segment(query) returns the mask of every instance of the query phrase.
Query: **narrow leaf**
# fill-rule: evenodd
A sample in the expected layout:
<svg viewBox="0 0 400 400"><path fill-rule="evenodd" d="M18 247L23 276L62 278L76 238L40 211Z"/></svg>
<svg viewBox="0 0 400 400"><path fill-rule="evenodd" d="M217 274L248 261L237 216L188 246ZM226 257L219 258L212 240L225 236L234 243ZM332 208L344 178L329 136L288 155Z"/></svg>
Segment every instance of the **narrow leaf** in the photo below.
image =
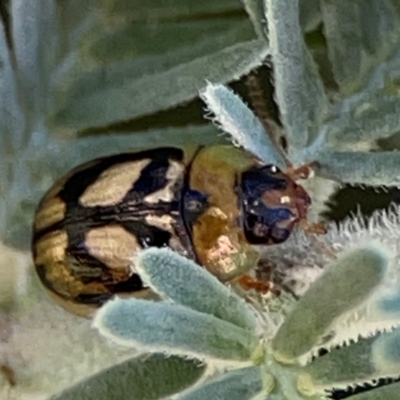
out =
<svg viewBox="0 0 400 400"><path fill-rule="evenodd" d="M148 19L155 20L169 20L178 18L182 19L187 18L200 18L210 14L227 13L240 10L241 5L239 0L226 0L217 2L213 0L204 0L200 2L192 2L188 3L187 0L153 0L149 2L146 0L136 0L133 8L131 0L108 0L106 7L106 11L110 18L114 18L119 22L121 18L133 21Z"/></svg>
<svg viewBox="0 0 400 400"><path fill-rule="evenodd" d="M343 94L348 94L354 92L360 88L372 70L379 63L378 59L384 60L397 45L399 36L399 20L392 7L390 0L356 0L352 1L340 0L326 0L321 3L325 35L327 40L328 52L335 78Z"/></svg>
<svg viewBox="0 0 400 400"><path fill-rule="evenodd" d="M49 400L128 400L157 400L181 391L190 386L200 379L206 367L196 360L185 359L175 356L167 356L160 354L152 355L143 355L116 365L100 372L82 381L54 396Z"/></svg>
<svg viewBox="0 0 400 400"><path fill-rule="evenodd" d="M48 78L54 65L57 50L58 30L56 8L56 1L50 1L39 0L31 2L24 0L16 0L11 2L12 30L15 49L14 50L17 64L17 71L19 79L21 100L23 99L26 109L34 120L45 113L47 106L48 84Z"/></svg>
<svg viewBox="0 0 400 400"><path fill-rule="evenodd" d="M216 379L204 384L197 388L177 397L177 400L193 400L216 399L243 400L250 400L263 390L261 373L260 369L256 367L250 367L232 371L224 374Z"/></svg>
<svg viewBox="0 0 400 400"><path fill-rule="evenodd" d="M249 306L229 288L218 281L215 277L193 262L168 249L158 249L152 248L140 253L135 263L137 270L144 281L159 294L172 300L177 303L203 313L209 314L245 329L254 330L256 325L255 317Z"/></svg>
<svg viewBox="0 0 400 400"><path fill-rule="evenodd" d="M18 101L18 95L16 77L11 62L11 53L8 47L5 34L5 28L0 19L0 90L1 94L0 99L0 154L2 158L2 162L3 166L0 170L5 171L6 157L12 155L12 162L15 162L15 152L23 146L28 139L24 134L24 117ZM7 177L3 175L0 179L1 185L8 183L4 181ZM5 188L0 187L0 196L4 196Z"/></svg>
<svg viewBox="0 0 400 400"><path fill-rule="evenodd" d="M312 57L304 42L299 24L299 11L298 0L265 0L268 23L270 48L274 70L276 94L282 120L285 128L288 141L290 159L293 160L292 153L303 148L312 143L317 132L317 128L324 118L329 106L328 100L324 90L324 86Z"/></svg>
<svg viewBox="0 0 400 400"><path fill-rule="evenodd" d="M376 369L377 369L381 372L381 376L388 376L397 377L400 369L400 328L396 328L393 332L383 334L379 337L376 340L373 344L372 353L373 357L372 358Z"/></svg>
<svg viewBox="0 0 400 400"><path fill-rule="evenodd" d="M212 119L215 124L228 134L232 136L233 142L241 146L252 153L256 155L265 162L274 164L283 169L287 169L287 163L282 153L275 145L259 120L237 95L223 85L208 83L205 89L201 92L201 96L207 105L208 111L212 112L214 116Z"/></svg>
<svg viewBox="0 0 400 400"><path fill-rule="evenodd" d="M110 75L108 79L103 78L111 71L103 70L94 72L95 76L83 78L91 82L89 87L81 82L75 82L68 95L63 95L65 101L62 106L61 98L57 102L62 109L54 110L54 114L51 119L54 123L69 127L82 129L92 126L102 126L148 114L174 106L191 99L195 98L206 80L217 81L228 81L236 79L262 63L267 54L267 49L263 41L250 41L237 44L212 54L195 59L186 63L155 74L129 79L123 74L117 74L115 69ZM110 80L111 75L115 77L116 81Z"/></svg>
<svg viewBox="0 0 400 400"><path fill-rule="evenodd" d="M323 388L327 390L334 388L346 388L349 382L361 384L365 382L370 382L381 377L397 377L399 371L398 344L398 337L396 338L394 334L384 334L379 338L374 337L372 338L361 339L356 343L336 349L332 349L331 352L322 357L318 357L305 367L305 371L309 373L315 385Z"/></svg>
<svg viewBox="0 0 400 400"><path fill-rule="evenodd" d="M259 0L242 0L245 8L254 26L255 31L257 34L258 38L268 41L267 32L267 22L265 16L264 2Z"/></svg>
<svg viewBox="0 0 400 400"><path fill-rule="evenodd" d="M350 400L398 400L399 396L400 387L400 383L394 383L383 387L375 388L369 391L352 396Z"/></svg>
<svg viewBox="0 0 400 400"><path fill-rule="evenodd" d="M379 246L372 245L354 250L340 257L337 261L333 262L319 280L315 282L299 301L294 309L281 326L272 342L275 357L283 362L291 362L298 357L310 351L314 345L323 345L324 337L328 337L329 329L337 318L359 306L377 289L384 279L390 258Z"/></svg>
<svg viewBox="0 0 400 400"><path fill-rule="evenodd" d="M300 7L300 23L303 30L307 32L317 29L319 24L320 24L322 19L321 15L320 0L301 0L299 5Z"/></svg>
<svg viewBox="0 0 400 400"><path fill-rule="evenodd" d="M387 88L375 90L368 92L364 91L358 102L353 99L349 101L344 100L339 111L339 118L331 120L326 126L327 136L330 146L343 147L353 144L371 142L389 137L396 133L400 130L400 121L399 117L400 111L400 98L396 93L390 94Z"/></svg>
<svg viewBox="0 0 400 400"><path fill-rule="evenodd" d="M151 63L148 69L142 70L143 75L163 71L174 66L188 62L199 57L208 55L243 41L254 39L255 35L248 20L242 17L232 18L221 18L216 18L182 21L159 21L155 26L153 22L132 23L131 21L124 25L119 23L105 30L103 24L99 24L96 29L89 30L87 37L83 37L80 44L80 52L84 54L86 59L90 59L92 63L103 64L129 58L139 60L144 56L153 56L158 62Z"/></svg>
<svg viewBox="0 0 400 400"><path fill-rule="evenodd" d="M133 299L127 300L117 299L107 303L95 317L94 326L99 329L100 333L120 344L145 350L178 354L201 359L209 357L219 359L248 361L256 338L247 331L234 325L211 316L177 305L164 302L153 302L146 300L139 300Z"/></svg>
<svg viewBox="0 0 400 400"><path fill-rule="evenodd" d="M400 164L400 152L381 152L377 153L357 152L321 152L315 161L315 171L318 176L329 179L338 181L343 183L364 184L375 186L380 186L384 185L391 186L398 186L400 183L400 177L398 168Z"/></svg>
<svg viewBox="0 0 400 400"><path fill-rule="evenodd" d="M146 131L129 132L123 133L111 132L107 134L81 137L76 140L69 141L65 141L60 151L64 154L68 165L67 170L84 162L100 157L123 152L139 151L145 148L154 147L155 143L157 147L168 146L174 146L183 147L187 145L195 144L208 146L215 144L228 143L227 139L221 136L216 128L211 124L205 125L191 125L183 127L178 127L158 129L150 129ZM59 153L52 162L57 162L56 158L60 156Z"/></svg>

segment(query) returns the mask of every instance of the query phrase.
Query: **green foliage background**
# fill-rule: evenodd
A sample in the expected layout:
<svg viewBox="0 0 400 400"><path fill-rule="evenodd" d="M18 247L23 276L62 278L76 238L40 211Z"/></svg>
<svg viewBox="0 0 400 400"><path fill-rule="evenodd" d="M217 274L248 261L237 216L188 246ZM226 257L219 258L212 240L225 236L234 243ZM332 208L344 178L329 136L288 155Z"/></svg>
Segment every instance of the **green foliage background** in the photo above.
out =
<svg viewBox="0 0 400 400"><path fill-rule="evenodd" d="M317 220L324 212L331 218L326 202L340 185L397 186L399 161L399 70L400 8L396 0L279 0L233 0L192 2L188 0L84 0L10 0L0 2L2 26L0 33L0 230L2 242L0 265L0 365L15 371L17 386L12 388L0 373L0 395L7 399L46 399L52 395L65 400L72 394L55 395L60 390L80 382L71 392L84 399L89 388L106 375L110 386L114 380L113 374L127 374L124 383L133 378L128 373L131 368L147 368L146 362L129 361L136 351L111 344L95 332L89 337L89 324L58 309L43 296L32 273L29 251L34 210L45 190L61 175L76 165L98 156L154 145L196 143L210 144L229 140L208 120L204 119L204 104L197 95L207 82L229 84L248 101L252 97L245 84L247 74L257 71L268 107L271 135L285 135L289 159L296 165L313 161L316 176L307 183L315 205L310 217ZM333 226L327 245L346 249L347 231L343 226L337 232ZM262 142L245 128L240 144L248 148ZM245 382L260 382L259 370L251 367L241 372ZM374 234L380 235L383 227L392 226L381 216L374 219ZM341 219L349 201L338 196L336 219ZM227 103L227 112L240 117L240 104L233 101ZM373 317L375 332L388 328L378 314ZM400 375L396 359L394 371L382 368L380 377ZM231 134L219 120L222 109L213 109L213 114L226 134ZM175 361L159 354L150 357L149 365L159 357L167 363ZM186 377L183 386L199 378L195 373ZM237 382L237 372L231 372L226 382ZM246 398L258 397L244 384ZM262 391L268 388L268 374L263 374ZM287 315L277 313L277 329ZM99 372L122 361L112 372ZM353 376L346 383L360 382L359 376ZM387 388L378 393L390 400ZM280 399L280 393L273 392L268 398ZM176 368L184 367L190 361L184 360ZM354 230L366 228L354 222ZM88 381L83 379L96 373L101 373ZM358 357L364 353L358 349L353 352ZM369 302L373 296L365 288ZM390 244L390 250L396 253L396 247ZM367 395L353 399L369 399ZM58 379L50 378L57 371Z"/></svg>

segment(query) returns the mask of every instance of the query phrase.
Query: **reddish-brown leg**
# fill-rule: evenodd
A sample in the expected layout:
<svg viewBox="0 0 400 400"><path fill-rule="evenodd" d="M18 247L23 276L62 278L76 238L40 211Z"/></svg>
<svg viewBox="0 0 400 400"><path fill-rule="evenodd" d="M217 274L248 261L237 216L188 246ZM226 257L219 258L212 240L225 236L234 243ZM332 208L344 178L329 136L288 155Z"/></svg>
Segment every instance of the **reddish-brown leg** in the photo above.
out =
<svg viewBox="0 0 400 400"><path fill-rule="evenodd" d="M309 223L307 220L303 220L299 222L299 227L300 227L307 233L311 234L322 235L327 233L327 229L324 223L320 222L316 223Z"/></svg>
<svg viewBox="0 0 400 400"><path fill-rule="evenodd" d="M254 290L260 293L266 294L264 293L272 292L272 286L270 282L261 281L254 278L249 275L245 274L243 274L236 279L236 282L245 290Z"/></svg>

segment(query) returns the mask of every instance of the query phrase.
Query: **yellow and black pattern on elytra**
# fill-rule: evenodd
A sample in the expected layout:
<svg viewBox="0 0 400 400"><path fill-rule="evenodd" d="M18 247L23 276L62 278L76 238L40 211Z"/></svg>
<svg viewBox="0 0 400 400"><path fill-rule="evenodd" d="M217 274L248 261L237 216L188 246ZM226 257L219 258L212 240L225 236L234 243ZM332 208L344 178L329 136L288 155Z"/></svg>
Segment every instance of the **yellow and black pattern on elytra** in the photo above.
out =
<svg viewBox="0 0 400 400"><path fill-rule="evenodd" d="M35 217L33 247L34 262L39 278L52 297L69 311L87 316L114 295L127 295L146 298L154 295L143 283L135 268L133 258L138 251L147 247L168 247L201 265L223 282L232 282L258 263L259 255L253 245L276 244L286 240L298 222L305 220L311 200L305 190L288 175L272 165L266 164L250 153L230 145L203 147L194 144L183 149L167 147L133 153L126 153L95 160L73 170L51 188L40 203ZM249 279L242 281L250 288Z"/></svg>
<svg viewBox="0 0 400 400"><path fill-rule="evenodd" d="M184 151L177 148L159 148L140 152L121 154L93 161L74 170L52 188L39 204L34 231L33 248L36 270L44 286L63 306L79 314L87 314L87 307L97 307L117 293L131 293L146 292L140 277L132 268L132 258L137 251L146 247L169 247L187 257L196 259L182 215L182 193L185 183L186 162Z"/></svg>

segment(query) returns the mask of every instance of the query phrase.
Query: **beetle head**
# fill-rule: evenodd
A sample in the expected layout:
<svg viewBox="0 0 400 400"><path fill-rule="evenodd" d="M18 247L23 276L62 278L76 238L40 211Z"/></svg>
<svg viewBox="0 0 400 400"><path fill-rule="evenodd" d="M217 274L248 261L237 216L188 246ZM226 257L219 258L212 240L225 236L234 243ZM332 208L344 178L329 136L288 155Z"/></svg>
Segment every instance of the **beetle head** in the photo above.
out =
<svg viewBox="0 0 400 400"><path fill-rule="evenodd" d="M241 214L243 230L247 241L252 244L276 244L285 241L289 236L294 226L300 221L306 219L311 200L306 191L292 179L281 171L275 165L267 165L262 167L254 167L242 173L239 193L239 201L242 212Z"/></svg>

